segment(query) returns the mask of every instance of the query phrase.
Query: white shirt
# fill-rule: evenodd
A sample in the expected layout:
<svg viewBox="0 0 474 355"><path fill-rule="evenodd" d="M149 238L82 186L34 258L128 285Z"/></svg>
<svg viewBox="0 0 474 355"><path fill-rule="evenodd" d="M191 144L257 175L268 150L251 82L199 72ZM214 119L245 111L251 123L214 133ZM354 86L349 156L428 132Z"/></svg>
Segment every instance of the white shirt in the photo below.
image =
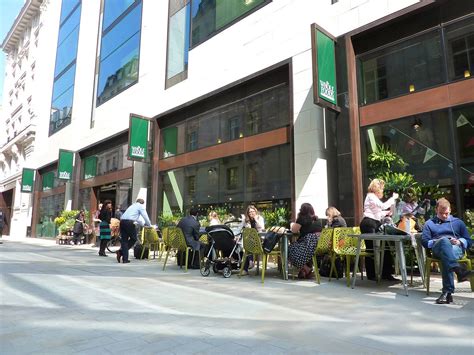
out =
<svg viewBox="0 0 474 355"><path fill-rule="evenodd" d="M374 193L368 193L365 199L364 204L364 217L368 217L379 221L388 214L391 212L386 210L396 203L394 197L389 198L386 202L382 202Z"/></svg>

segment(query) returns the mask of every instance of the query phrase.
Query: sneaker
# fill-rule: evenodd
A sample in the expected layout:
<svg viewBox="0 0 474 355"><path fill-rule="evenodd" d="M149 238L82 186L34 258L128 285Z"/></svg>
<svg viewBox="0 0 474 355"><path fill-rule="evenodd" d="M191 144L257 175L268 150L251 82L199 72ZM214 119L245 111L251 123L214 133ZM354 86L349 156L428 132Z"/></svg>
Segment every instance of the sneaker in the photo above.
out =
<svg viewBox="0 0 474 355"><path fill-rule="evenodd" d="M248 269L253 269L254 265L254 261L249 261L249 264Z"/></svg>
<svg viewBox="0 0 474 355"><path fill-rule="evenodd" d="M246 270L243 270L241 275L244 276L248 276L249 274L250 273Z"/></svg>

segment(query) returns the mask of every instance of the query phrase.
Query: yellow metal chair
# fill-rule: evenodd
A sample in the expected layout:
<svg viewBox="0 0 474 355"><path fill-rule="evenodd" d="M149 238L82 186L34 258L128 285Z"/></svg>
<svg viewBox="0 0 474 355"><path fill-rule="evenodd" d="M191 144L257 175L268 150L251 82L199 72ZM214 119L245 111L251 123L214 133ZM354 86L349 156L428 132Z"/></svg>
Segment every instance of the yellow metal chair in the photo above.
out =
<svg viewBox="0 0 474 355"><path fill-rule="evenodd" d="M350 287L350 267L351 259L356 256L357 249L357 245L358 239L355 237L351 237L348 235L355 234L360 234L360 230L359 227L343 227L339 228L334 228L333 237L333 243L334 261L336 256L345 257L346 267L346 276L347 286ZM363 240L361 246L361 251L360 256L363 257L367 256L371 256L374 254L365 252L366 247ZM331 264L331 269L329 279L330 281L333 270L335 270L335 262ZM361 272L362 275L362 269Z"/></svg>
<svg viewBox="0 0 474 355"><path fill-rule="evenodd" d="M153 250L153 259L155 259L156 252L160 252L162 242L161 241L156 230L152 227L148 227L146 226L142 228L141 239L142 246L143 246L141 255L141 259L143 259L143 257L146 247L148 247L150 251Z"/></svg>
<svg viewBox="0 0 474 355"><path fill-rule="evenodd" d="M332 265L335 263L335 256L333 252L332 246L333 240L333 234L334 228L324 228L320 234L315 252L313 256L313 261L315 278L317 283L320 284L320 275L318 266L317 261L317 256L321 256L329 254L331 261L331 272L333 269ZM334 267L335 272L337 277L337 272Z"/></svg>
<svg viewBox="0 0 474 355"><path fill-rule="evenodd" d="M429 294L430 285L431 263L436 261L441 269L441 264L440 260L432 256L431 249L425 249L426 253L425 270L425 278L427 293L428 296ZM460 263L464 263L468 266L467 267L468 270L472 270L472 263L470 258L468 258L466 254L465 254L462 259L457 260ZM474 292L474 276L471 276L470 279L471 291Z"/></svg>
<svg viewBox="0 0 474 355"><path fill-rule="evenodd" d="M176 251L176 253L181 252L185 253L185 270L187 273L188 267L188 257L191 247L188 247L183 233L181 229L177 227L166 227L163 231L163 240L166 250L166 254L163 267L163 271L165 270L168 258L171 251Z"/></svg>
<svg viewBox="0 0 474 355"><path fill-rule="evenodd" d="M269 253L264 253L262 245L262 241L256 229L250 228L244 228L242 231L243 242L244 252L239 275L241 277L243 272L245 261L248 255L254 255L255 259L262 255L262 285L264 282L265 272L269 256L280 255L280 251L272 251Z"/></svg>

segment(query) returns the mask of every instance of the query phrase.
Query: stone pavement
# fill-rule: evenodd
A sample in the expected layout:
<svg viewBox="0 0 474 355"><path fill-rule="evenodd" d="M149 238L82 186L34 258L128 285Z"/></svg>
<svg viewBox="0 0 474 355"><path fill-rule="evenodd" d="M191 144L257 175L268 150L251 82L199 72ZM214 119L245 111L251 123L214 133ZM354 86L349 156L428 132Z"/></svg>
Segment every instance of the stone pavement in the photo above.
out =
<svg viewBox="0 0 474 355"><path fill-rule="evenodd" d="M358 281L355 289L347 288L344 279L329 282L323 276L321 286L312 281L280 280L275 268L270 268L263 287L259 278L251 275L240 279L235 275L228 279L212 274L205 279L196 269L185 273L172 259L166 271L162 272L162 261L131 259L131 264L118 264L113 254L106 258L97 256L98 249L87 245L81 246L56 245L52 240L7 237L0 246L1 291L0 312L0 354L185 354L189 353L274 354L360 353L365 354L472 354L474 350L474 298L467 283L459 284L453 305L434 305L441 285L439 278L432 281L432 294L428 297L416 278L417 287L410 287L408 297L404 296L401 285L387 282L377 285L370 281Z"/></svg>

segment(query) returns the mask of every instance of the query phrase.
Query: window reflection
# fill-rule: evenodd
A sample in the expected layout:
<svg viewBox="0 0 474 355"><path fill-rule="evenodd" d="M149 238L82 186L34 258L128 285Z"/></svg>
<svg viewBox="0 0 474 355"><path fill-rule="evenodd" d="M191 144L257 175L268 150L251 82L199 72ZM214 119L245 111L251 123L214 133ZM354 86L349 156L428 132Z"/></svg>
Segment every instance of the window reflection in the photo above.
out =
<svg viewBox="0 0 474 355"><path fill-rule="evenodd" d="M64 20L68 17L71 11L79 4L81 0L62 0L61 10L60 23L62 24Z"/></svg>
<svg viewBox="0 0 474 355"><path fill-rule="evenodd" d="M129 7L126 11L128 12L118 23L114 23L113 27L102 33L100 66L97 93L97 106L118 94L138 81L139 59L139 55L141 20L141 2L136 1L134 6ZM126 5L126 2L119 2L122 4L118 8Z"/></svg>
<svg viewBox="0 0 474 355"><path fill-rule="evenodd" d="M104 30L108 28L121 14L135 2L135 0L106 0L104 4L104 9L103 28Z"/></svg>
<svg viewBox="0 0 474 355"><path fill-rule="evenodd" d="M182 212L192 206L196 206L205 211L210 208L223 207L237 216L244 211L245 207L250 203L269 203L281 201L287 201L291 198L290 159L290 147L288 143L280 146L228 157L160 173L160 184L161 208L164 213L176 212Z"/></svg>
<svg viewBox="0 0 474 355"><path fill-rule="evenodd" d="M132 166L132 161L127 159L127 154L128 144L123 144L113 148L96 154L97 162L97 176L105 174Z"/></svg>
<svg viewBox="0 0 474 355"><path fill-rule="evenodd" d="M446 32L447 41L448 63L449 76L451 80L455 80L459 79L468 78L474 75L474 17L472 16L466 20L447 27Z"/></svg>

